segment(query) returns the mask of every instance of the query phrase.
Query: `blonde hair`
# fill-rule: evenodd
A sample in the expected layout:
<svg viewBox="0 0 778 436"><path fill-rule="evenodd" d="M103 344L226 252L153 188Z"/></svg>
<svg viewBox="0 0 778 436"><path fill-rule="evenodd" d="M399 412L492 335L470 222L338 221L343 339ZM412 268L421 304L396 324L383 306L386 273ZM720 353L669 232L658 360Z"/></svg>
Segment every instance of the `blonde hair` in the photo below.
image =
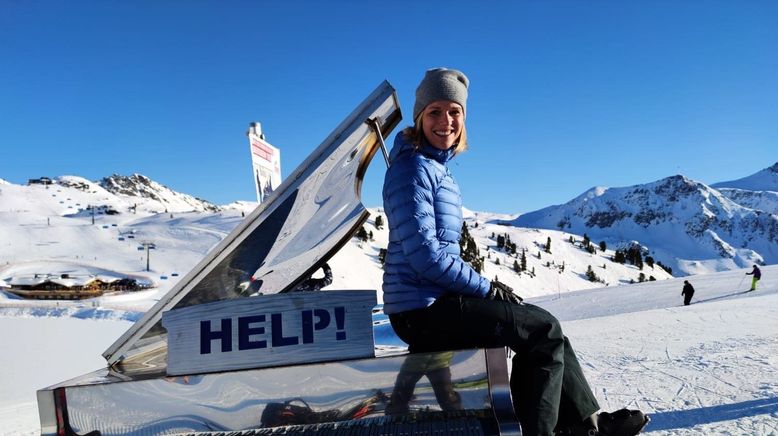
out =
<svg viewBox="0 0 778 436"><path fill-rule="evenodd" d="M423 130L423 124L422 120L423 116L423 110L415 120L414 126L407 126L402 132L407 139L414 145L416 150L420 149L424 135ZM455 146L453 153L456 155L467 150L468 146L467 137L467 133L465 125L463 124L461 133L458 142Z"/></svg>

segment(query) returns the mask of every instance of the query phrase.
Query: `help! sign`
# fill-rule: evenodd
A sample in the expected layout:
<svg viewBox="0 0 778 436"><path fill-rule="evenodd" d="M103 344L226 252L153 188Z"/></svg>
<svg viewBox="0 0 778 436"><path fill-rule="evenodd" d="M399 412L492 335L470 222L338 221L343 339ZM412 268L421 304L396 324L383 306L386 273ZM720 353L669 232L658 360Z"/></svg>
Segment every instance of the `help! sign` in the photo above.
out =
<svg viewBox="0 0 778 436"><path fill-rule="evenodd" d="M163 313L162 324L168 331L168 374L176 375L338 360L374 356L372 321L372 310L377 301L375 291L348 290L339 291L303 292L250 297L191 306Z"/></svg>

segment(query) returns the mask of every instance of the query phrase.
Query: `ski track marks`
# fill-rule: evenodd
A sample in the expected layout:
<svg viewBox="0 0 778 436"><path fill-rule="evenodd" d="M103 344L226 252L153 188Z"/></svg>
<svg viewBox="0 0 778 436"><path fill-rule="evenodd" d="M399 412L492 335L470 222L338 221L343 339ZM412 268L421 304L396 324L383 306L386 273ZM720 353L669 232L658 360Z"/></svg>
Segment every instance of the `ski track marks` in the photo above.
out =
<svg viewBox="0 0 778 436"><path fill-rule="evenodd" d="M563 324L603 410L610 411L624 407L638 408L651 415L652 420L643 432L652 435L778 435L778 327L774 296L761 303L754 298L747 311L722 310L714 305L737 305L741 302L725 301L710 302L711 310L688 312L680 308L662 309L633 314L630 318L614 317L613 323L585 320L571 321ZM600 328L586 327L589 322ZM776 418L766 420L764 414Z"/></svg>

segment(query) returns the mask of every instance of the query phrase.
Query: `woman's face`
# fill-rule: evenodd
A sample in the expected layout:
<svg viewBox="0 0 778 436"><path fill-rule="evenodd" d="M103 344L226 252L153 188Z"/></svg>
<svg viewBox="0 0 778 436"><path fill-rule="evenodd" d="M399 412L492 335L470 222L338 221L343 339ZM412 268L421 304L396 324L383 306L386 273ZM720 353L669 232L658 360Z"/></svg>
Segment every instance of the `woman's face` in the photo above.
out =
<svg viewBox="0 0 778 436"><path fill-rule="evenodd" d="M434 147L441 150L447 150L457 143L463 130L464 122L464 111L461 105L455 102L442 100L431 103L422 111L422 129L426 139Z"/></svg>

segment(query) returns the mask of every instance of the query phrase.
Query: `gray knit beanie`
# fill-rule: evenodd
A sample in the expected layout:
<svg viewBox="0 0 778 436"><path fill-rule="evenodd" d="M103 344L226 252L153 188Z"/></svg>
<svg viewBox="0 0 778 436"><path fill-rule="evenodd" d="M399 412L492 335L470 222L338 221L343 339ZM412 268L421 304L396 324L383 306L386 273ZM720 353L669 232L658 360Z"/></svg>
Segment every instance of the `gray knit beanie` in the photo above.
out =
<svg viewBox="0 0 778 436"><path fill-rule="evenodd" d="M456 102L465 110L468 93L469 80L462 72L457 70L444 68L436 68L428 70L416 90L416 98L413 111L413 119L415 120L425 107L434 101L445 100Z"/></svg>

